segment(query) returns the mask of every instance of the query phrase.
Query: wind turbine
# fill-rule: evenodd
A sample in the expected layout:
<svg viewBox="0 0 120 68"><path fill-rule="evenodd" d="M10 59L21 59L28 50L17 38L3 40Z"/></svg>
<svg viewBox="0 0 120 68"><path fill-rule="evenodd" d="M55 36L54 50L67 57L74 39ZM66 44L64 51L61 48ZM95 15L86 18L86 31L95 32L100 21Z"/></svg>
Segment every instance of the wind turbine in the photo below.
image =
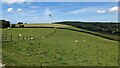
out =
<svg viewBox="0 0 120 68"><path fill-rule="evenodd" d="M48 13L48 15L50 18L50 25L52 22L52 14L50 13Z"/></svg>

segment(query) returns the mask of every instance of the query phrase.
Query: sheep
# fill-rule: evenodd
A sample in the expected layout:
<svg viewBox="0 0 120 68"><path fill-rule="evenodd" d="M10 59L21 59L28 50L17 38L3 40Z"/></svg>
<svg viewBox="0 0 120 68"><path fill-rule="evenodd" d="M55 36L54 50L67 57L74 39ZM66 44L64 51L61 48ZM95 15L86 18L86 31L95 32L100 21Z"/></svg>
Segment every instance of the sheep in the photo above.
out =
<svg viewBox="0 0 120 68"><path fill-rule="evenodd" d="M78 41L79 40L75 40L76 44Z"/></svg>
<svg viewBox="0 0 120 68"><path fill-rule="evenodd" d="M19 34L18 36L21 37L23 35Z"/></svg>
<svg viewBox="0 0 120 68"><path fill-rule="evenodd" d="M85 39L84 42L86 41Z"/></svg>
<svg viewBox="0 0 120 68"><path fill-rule="evenodd" d="M32 40L35 38L31 37L31 41Z"/></svg>
<svg viewBox="0 0 120 68"><path fill-rule="evenodd" d="M0 68L4 67L3 66L1 62L0 64Z"/></svg>
<svg viewBox="0 0 120 68"><path fill-rule="evenodd" d="M4 68L5 66L5 64L0 63L0 68Z"/></svg>

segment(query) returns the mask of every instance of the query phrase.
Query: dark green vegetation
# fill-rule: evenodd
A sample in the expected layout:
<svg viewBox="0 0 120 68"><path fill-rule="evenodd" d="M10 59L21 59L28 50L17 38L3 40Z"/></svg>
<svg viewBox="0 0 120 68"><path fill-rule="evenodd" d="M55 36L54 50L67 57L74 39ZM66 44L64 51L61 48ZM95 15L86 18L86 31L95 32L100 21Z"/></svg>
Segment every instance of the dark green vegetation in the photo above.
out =
<svg viewBox="0 0 120 68"><path fill-rule="evenodd" d="M83 29L90 31L92 31L92 34L94 31L94 34L98 34L97 35L105 37L109 39L120 41L120 38L117 37L120 36L120 23L118 23L110 22L112 23L108 22L109 23L101 22L76 22L66 21L64 22L56 22L56 24L63 24L73 26L78 28Z"/></svg>
<svg viewBox="0 0 120 68"><path fill-rule="evenodd" d="M54 25L53 23L52 25L44 25L45 27L49 27L49 26L60 26L55 28L10 28L10 29L3 29L3 63L10 66L118 66L118 41L111 40L103 38L86 32L93 32L65 25ZM38 26L38 25L31 25L31 26ZM39 25L39 26L43 26L43 25ZM25 25L25 26L28 26L28 25ZM29 26L30 27L30 25Z"/></svg>
<svg viewBox="0 0 120 68"><path fill-rule="evenodd" d="M15 28L15 25L17 24L11 24L11 27L10 25L10 21L2 20L0 20L0 28L5 28L10 27ZM20 25L18 26L23 28L25 26L21 24L23 24L23 22L17 22L19 23L16 23ZM25 24L26 24L26 23L25 22Z"/></svg>
<svg viewBox="0 0 120 68"><path fill-rule="evenodd" d="M5 28L10 27L10 22L5 20L0 20L0 28Z"/></svg>

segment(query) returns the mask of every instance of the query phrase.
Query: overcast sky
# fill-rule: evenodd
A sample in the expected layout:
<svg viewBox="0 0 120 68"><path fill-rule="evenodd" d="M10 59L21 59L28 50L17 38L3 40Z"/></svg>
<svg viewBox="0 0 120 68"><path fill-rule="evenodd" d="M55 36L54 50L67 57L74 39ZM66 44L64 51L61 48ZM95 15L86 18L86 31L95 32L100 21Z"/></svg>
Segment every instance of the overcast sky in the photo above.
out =
<svg viewBox="0 0 120 68"><path fill-rule="evenodd" d="M48 14L51 13L52 15L53 22L54 21L83 21L87 22L85 21L91 21L89 22L94 21L95 23L95 21L99 22L98 21L104 22L108 21L106 22L117 22L118 20L118 3L116 2L23 2L24 0L22 2L22 0L15 2L13 2L17 0L10 1L12 2L4 1L6 2L2 2L2 19L8 20L12 22L12 23L16 23L20 21L27 23L49 23L49 19L50 21Z"/></svg>

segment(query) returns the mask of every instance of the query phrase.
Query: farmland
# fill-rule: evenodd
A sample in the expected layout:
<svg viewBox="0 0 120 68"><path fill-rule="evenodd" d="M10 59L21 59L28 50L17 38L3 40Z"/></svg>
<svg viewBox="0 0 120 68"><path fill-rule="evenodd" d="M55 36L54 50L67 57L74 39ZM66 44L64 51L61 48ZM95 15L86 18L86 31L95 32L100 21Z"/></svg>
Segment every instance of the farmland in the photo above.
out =
<svg viewBox="0 0 120 68"><path fill-rule="evenodd" d="M101 37L86 33L82 32L75 31L63 29L55 28L8 28L10 29L5 28L7 29L2 29L3 33L2 53L3 53L2 57L3 61L3 64L5 64L8 66L118 66L118 41L111 40L107 39ZM78 30L77 28L71 27L73 26L59 25L62 27L69 28L67 29L73 28L77 30ZM46 27L50 26L51 25L47 25ZM79 30L83 30L81 29L79 29Z"/></svg>
<svg viewBox="0 0 120 68"><path fill-rule="evenodd" d="M120 34L120 26L119 28L120 24L120 23L114 22L86 22L72 21L64 21L62 22L57 22L54 24L64 24L73 26L78 28L83 29L90 31L92 31L92 33L97 34L97 35L107 37L109 39L120 41L120 38L117 37L120 36L119 32Z"/></svg>

